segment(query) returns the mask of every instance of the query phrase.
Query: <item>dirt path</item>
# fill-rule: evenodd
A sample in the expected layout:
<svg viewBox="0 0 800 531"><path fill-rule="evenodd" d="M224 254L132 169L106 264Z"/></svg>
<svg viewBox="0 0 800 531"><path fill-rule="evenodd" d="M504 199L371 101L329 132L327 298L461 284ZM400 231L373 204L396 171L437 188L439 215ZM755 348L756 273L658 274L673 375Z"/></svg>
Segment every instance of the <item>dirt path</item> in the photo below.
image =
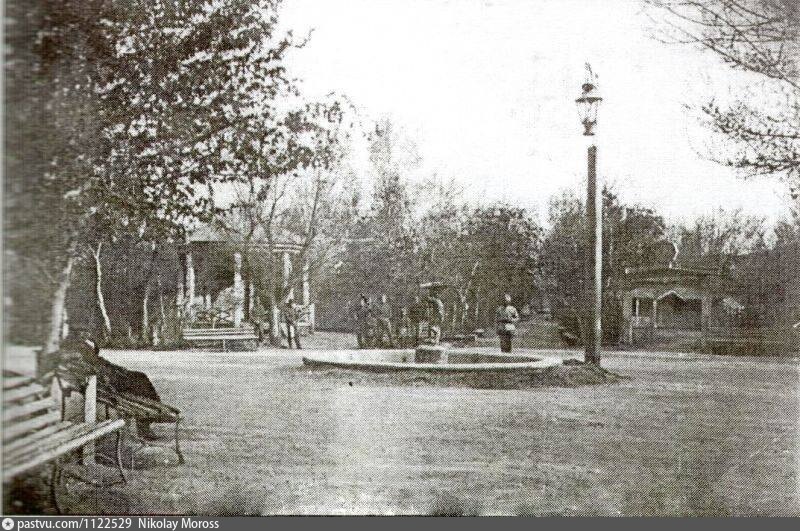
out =
<svg viewBox="0 0 800 531"><path fill-rule="evenodd" d="M672 354L608 354L603 365L633 378L613 385L504 391L401 386L363 374L305 370L294 351L276 350L256 353L150 352L108 352L109 360L148 372L165 401L181 406L186 416L185 466L159 466L133 472L128 486L75 499L75 509L91 512L242 514L289 513L672 514L798 514L800 441L798 397L800 374L796 360L758 360L683 356Z"/></svg>
<svg viewBox="0 0 800 531"><path fill-rule="evenodd" d="M108 358L149 373L166 401L180 405L188 416L186 452L189 464L183 467L157 467L134 474L134 483L125 490L132 511L150 512L357 513L405 513L454 512L564 514L798 514L798 371L796 362L713 359L681 359L667 354L656 359L626 355L606 357L607 368L634 376L631 380L608 386L520 391L497 391L398 386L367 376L304 370L297 355L285 350L253 354L113 352Z"/></svg>

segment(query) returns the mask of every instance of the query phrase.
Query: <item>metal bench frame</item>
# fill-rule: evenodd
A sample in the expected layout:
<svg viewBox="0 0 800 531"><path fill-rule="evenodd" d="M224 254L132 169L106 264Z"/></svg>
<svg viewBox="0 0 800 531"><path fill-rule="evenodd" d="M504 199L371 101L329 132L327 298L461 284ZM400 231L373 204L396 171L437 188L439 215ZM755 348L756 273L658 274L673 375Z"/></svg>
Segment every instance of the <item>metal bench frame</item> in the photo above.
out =
<svg viewBox="0 0 800 531"><path fill-rule="evenodd" d="M93 444L101 437L116 432L116 466L120 476L120 481L102 484L82 477L76 474L69 474L74 478L97 487L104 487L127 482L121 461L121 429L125 424L124 419L106 420L96 424L96 376L90 376L86 383L87 392L84 404L84 422L76 423L64 419L65 406L59 384L53 378L48 389L31 378L9 373L3 377L3 422L4 426L3 443L3 483L50 462L53 466L50 478L50 497L56 512L62 513L57 493L62 474L61 459L77 450L84 449L84 460L86 464L94 460Z"/></svg>
<svg viewBox="0 0 800 531"><path fill-rule="evenodd" d="M137 432L138 422L144 421L174 424L174 446L170 444L177 456L179 464L185 464L185 459L180 447L179 436L180 423L183 419L179 409L158 401L117 391L106 384L99 384L97 390L97 402L104 406L106 420L111 419L110 410L112 409L125 420L127 437L139 443L139 447L131 451L130 470L134 468L135 453L148 446L168 447L140 437ZM77 383L80 379L74 367L61 365L57 372L57 382L64 393L83 392Z"/></svg>

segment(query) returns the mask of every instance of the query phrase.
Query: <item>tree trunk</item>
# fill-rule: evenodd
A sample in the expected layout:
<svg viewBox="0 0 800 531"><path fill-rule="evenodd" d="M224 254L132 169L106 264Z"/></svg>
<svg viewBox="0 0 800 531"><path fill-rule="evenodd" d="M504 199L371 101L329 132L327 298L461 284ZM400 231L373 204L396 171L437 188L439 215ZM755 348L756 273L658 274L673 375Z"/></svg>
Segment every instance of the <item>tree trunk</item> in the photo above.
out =
<svg viewBox="0 0 800 531"><path fill-rule="evenodd" d="M159 308L160 314L161 324L162 328L166 322L166 311L164 299L163 287L160 272L157 277L157 282L159 301Z"/></svg>
<svg viewBox="0 0 800 531"><path fill-rule="evenodd" d="M249 270L249 261L245 255L244 261L245 261L243 269L244 273L244 320L247 322L252 322L253 318L251 314L250 302L251 298L251 276Z"/></svg>
<svg viewBox="0 0 800 531"><path fill-rule="evenodd" d="M142 312L141 335L141 339L144 341L148 341L149 337L149 331L150 327L149 318L149 312L148 303L150 295L151 289L151 283L147 281L146 285L145 290L142 301Z"/></svg>
<svg viewBox="0 0 800 531"><path fill-rule="evenodd" d="M104 331L107 337L111 337L111 323L105 305L102 289L102 274L101 259L102 242L99 242L96 250L93 249L93 256L95 261L96 279L96 293L97 303L103 319Z"/></svg>
<svg viewBox="0 0 800 531"><path fill-rule="evenodd" d="M50 324L44 350L45 356L59 351L60 346L62 327L65 309L66 295L71 282L71 274L74 263L74 258L71 252L66 263L60 274L57 287L54 293L51 305L51 315Z"/></svg>
<svg viewBox="0 0 800 531"><path fill-rule="evenodd" d="M460 320L460 325L463 333L467 334L472 330L468 330L467 324L469 316L470 307L469 303L465 298L462 302L462 310Z"/></svg>

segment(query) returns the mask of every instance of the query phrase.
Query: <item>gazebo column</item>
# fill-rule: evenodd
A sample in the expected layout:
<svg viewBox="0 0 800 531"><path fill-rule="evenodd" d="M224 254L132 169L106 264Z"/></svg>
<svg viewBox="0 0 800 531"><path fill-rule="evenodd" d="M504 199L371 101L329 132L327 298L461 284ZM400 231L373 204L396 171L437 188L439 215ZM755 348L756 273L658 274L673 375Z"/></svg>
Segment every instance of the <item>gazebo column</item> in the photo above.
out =
<svg viewBox="0 0 800 531"><path fill-rule="evenodd" d="M306 259L303 264L302 277L302 304L307 310L309 318L309 333L313 333L315 326L315 306L311 303L310 296L310 269L308 261Z"/></svg>
<svg viewBox="0 0 800 531"><path fill-rule="evenodd" d="M283 251L282 255L283 269L283 285L284 289L283 291L287 294L284 300L292 299L294 298L293 287L291 286L291 282L292 266L290 253L287 251Z"/></svg>
<svg viewBox="0 0 800 531"><path fill-rule="evenodd" d="M309 270L309 265L306 260L303 265L302 278L302 304L306 306L310 304L310 284L309 279L310 275Z"/></svg>
<svg viewBox="0 0 800 531"><path fill-rule="evenodd" d="M248 309L247 313L251 320L255 319L253 313L255 309L256 299L255 292L255 288L254 284L252 280L248 282L249 291L249 295L247 303L248 305Z"/></svg>
<svg viewBox="0 0 800 531"><path fill-rule="evenodd" d="M234 282L233 286L234 304L234 310L233 321L235 327L239 327L242 323L244 311L244 285L242 277L242 257L241 253L237 252L234 255Z"/></svg>
<svg viewBox="0 0 800 531"><path fill-rule="evenodd" d="M195 273L192 252L186 252L186 278L185 282L186 286L186 298L185 305L186 309L185 314L190 321L194 319L193 311L193 307L195 295Z"/></svg>
<svg viewBox="0 0 800 531"><path fill-rule="evenodd" d="M184 308L185 302L185 275L181 273L177 288L176 301L176 306L178 311L182 313Z"/></svg>

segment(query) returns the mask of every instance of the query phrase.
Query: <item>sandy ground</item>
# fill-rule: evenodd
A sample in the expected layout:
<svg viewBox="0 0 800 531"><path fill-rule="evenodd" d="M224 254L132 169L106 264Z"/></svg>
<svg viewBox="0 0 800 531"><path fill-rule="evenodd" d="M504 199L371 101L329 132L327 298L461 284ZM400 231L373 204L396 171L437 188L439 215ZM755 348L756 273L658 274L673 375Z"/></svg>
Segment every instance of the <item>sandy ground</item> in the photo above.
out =
<svg viewBox="0 0 800 531"><path fill-rule="evenodd" d="M272 350L250 353L113 351L104 353L110 360L148 373L165 401L181 408L185 414L184 449L188 464L175 467L168 452L162 455L170 463L131 472L129 484L100 491L73 489L69 504L72 512L237 514L330 513L602 514L607 515L668 514L800 514L800 407L800 372L797 359L725 358L667 353L608 353L603 366L632 378L612 385L521 390L442 389L421 385L399 385L384 377L304 368L296 351ZM316 346L340 346L341 338L319 337ZM6 350L6 366L25 357Z"/></svg>

